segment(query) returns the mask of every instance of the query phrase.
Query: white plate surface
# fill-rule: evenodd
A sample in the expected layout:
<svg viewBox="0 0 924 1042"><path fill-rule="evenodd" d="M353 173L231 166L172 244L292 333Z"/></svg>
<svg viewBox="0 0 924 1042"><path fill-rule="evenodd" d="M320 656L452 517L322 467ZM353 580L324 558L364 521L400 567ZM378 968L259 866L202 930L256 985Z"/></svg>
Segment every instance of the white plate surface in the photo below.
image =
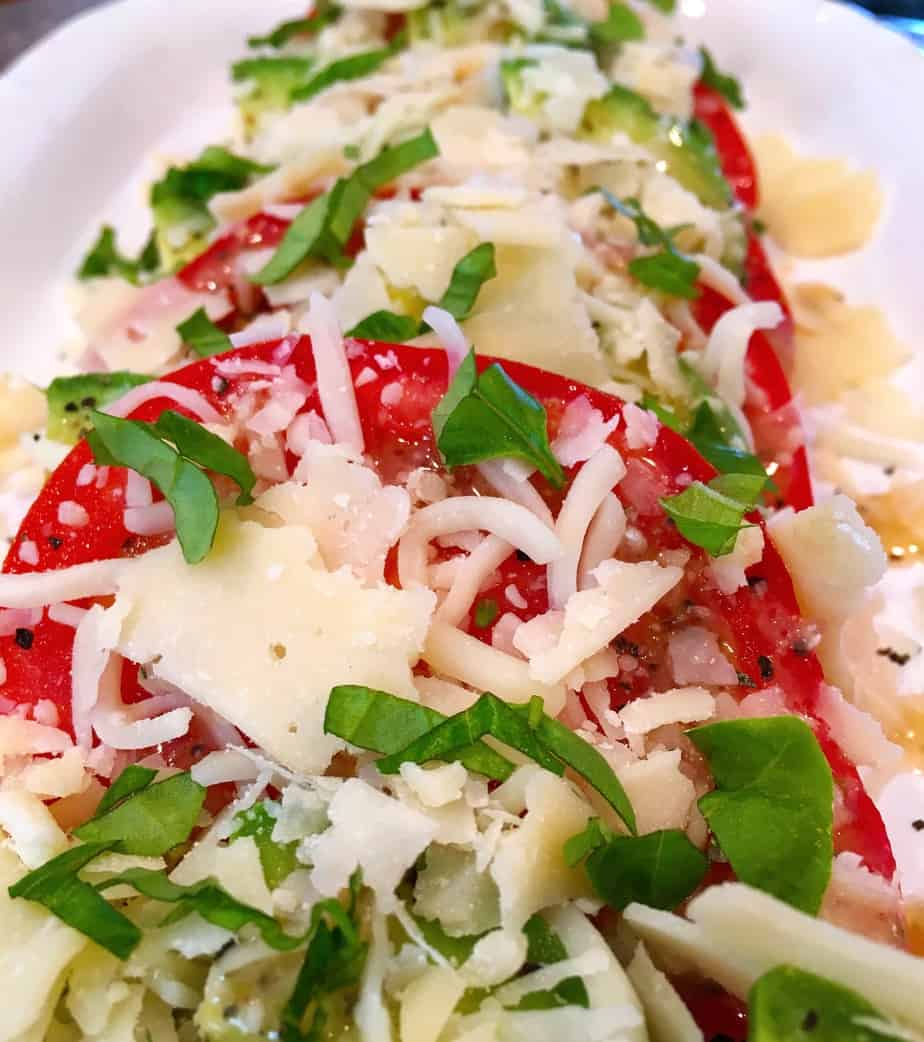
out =
<svg viewBox="0 0 924 1042"><path fill-rule="evenodd" d="M5 145L0 151L0 237L6 257L0 282L0 369L14 369L41 383L53 376L61 344L72 334L66 291L75 266L105 220L116 225L127 248L138 248L148 230L143 188L159 170L159 156L192 156L206 143L226 137L231 117L228 65L245 52L247 35L304 12L306 0L119 0L67 24L17 62L0 81L0 121ZM884 307L902 338L924 357L924 283L924 140L920 133L920 104L924 96L924 60L908 42L852 9L823 0L680 0L679 22L690 44L707 43L721 65L742 78L750 103L743 120L748 132L783 131L798 148L823 156L842 156L878 170L889 202L875 241L859 255L799 266L799 276L826 280L846 290L854 301ZM884 807L908 886L924 896L924 833L911 845L907 821L924 815L924 776L917 775L891 791Z"/></svg>

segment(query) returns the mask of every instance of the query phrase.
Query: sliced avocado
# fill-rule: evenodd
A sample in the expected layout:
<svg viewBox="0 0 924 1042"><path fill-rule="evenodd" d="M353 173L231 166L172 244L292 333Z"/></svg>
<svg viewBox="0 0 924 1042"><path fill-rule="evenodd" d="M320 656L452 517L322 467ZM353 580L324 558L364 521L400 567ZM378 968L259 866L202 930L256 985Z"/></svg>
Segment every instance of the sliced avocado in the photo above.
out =
<svg viewBox="0 0 924 1042"><path fill-rule="evenodd" d="M580 133L584 138L597 141L607 141L615 131L624 133L634 142L645 147L659 160L664 161L668 173L700 199L706 205L715 209L727 209L733 200L731 190L722 173L714 143L708 130L697 121L686 122L658 114L645 98L623 86L614 85L604 97L590 102L586 107Z"/></svg>
<svg viewBox="0 0 924 1042"><path fill-rule="evenodd" d="M90 411L103 407L125 394L134 387L150 381L152 377L127 371L116 371L103 373L89 373L66 377L59 377L52 381L46 392L48 407L47 435L51 440L74 445L93 425L90 419Z"/></svg>
<svg viewBox="0 0 924 1042"><path fill-rule="evenodd" d="M547 95L524 82L523 74L524 70L538 66L538 61L531 58L516 58L502 61L500 67L501 78L510 110L525 118L537 118Z"/></svg>
<svg viewBox="0 0 924 1042"><path fill-rule="evenodd" d="M235 83L250 84L250 89L238 97L238 104L245 128L249 134L254 132L265 112L286 111L290 107L292 91L307 83L315 63L312 58L296 56L246 58L232 65L232 78Z"/></svg>

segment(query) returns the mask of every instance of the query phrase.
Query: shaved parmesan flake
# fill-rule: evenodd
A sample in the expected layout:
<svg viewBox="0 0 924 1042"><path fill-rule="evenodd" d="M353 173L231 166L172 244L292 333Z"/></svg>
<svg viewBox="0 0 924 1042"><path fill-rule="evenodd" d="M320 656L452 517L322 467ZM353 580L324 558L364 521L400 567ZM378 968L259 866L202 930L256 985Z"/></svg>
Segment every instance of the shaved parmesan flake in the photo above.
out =
<svg viewBox="0 0 924 1042"><path fill-rule="evenodd" d="M739 530L733 550L728 554L710 561L710 572L721 593L731 595L738 589L747 585L746 570L762 561L764 549L764 534L762 528L757 525Z"/></svg>
<svg viewBox="0 0 924 1042"><path fill-rule="evenodd" d="M646 734L662 726L673 723L693 723L709 719L715 714L715 697L704 688L689 687L654 693L645 698L636 699L619 712L619 716L627 733Z"/></svg>
<svg viewBox="0 0 924 1042"><path fill-rule="evenodd" d="M586 395L582 395L568 403L561 418L556 436L551 447L554 454L562 466L567 468L589 459L606 441L609 435L619 424L619 415L604 423L602 413L591 405Z"/></svg>
<svg viewBox="0 0 924 1042"><path fill-rule="evenodd" d="M350 368L344 351L343 340L336 313L331 302L315 291L310 297L310 309L304 321L305 330L311 338L318 383L318 390L326 422L335 441L346 445L358 452L363 452L364 440L357 407Z"/></svg>
<svg viewBox="0 0 924 1042"><path fill-rule="evenodd" d="M394 904L394 890L406 872L435 837L436 826L429 817L374 789L358 778L347 779L338 790L328 808L331 825L324 833L306 840L306 851L313 866L311 876L313 885L325 896L335 896L348 885L350 877L357 868L362 868L364 884L374 889L384 907Z"/></svg>
<svg viewBox="0 0 924 1042"><path fill-rule="evenodd" d="M627 969L628 975L644 1007L652 1042L704 1042L704 1037L687 1007L665 974L657 969L649 956L644 944L640 942Z"/></svg>
<svg viewBox="0 0 924 1042"><path fill-rule="evenodd" d="M365 239L368 254L390 286L400 290L413 290L423 301L439 301L447 289L456 263L478 243L471 231L455 226L409 225L377 219L367 227Z"/></svg>
<svg viewBox="0 0 924 1042"><path fill-rule="evenodd" d="M11 845L22 862L30 869L37 868L68 848L67 838L44 803L33 794L20 790L0 791L0 825L9 837Z"/></svg>
<svg viewBox="0 0 924 1042"><path fill-rule="evenodd" d="M751 337L756 331L775 329L783 320L784 316L779 304L772 302L761 302L738 306L727 312L719 319L710 335L702 360L705 373L723 400L732 406L740 408L745 402L745 358Z"/></svg>
<svg viewBox="0 0 924 1042"><path fill-rule="evenodd" d="M738 680L736 671L720 649L716 635L711 631L699 626L689 626L671 635L668 646L668 653L675 682L680 685L694 684L716 685L735 685Z"/></svg>
<svg viewBox="0 0 924 1042"><path fill-rule="evenodd" d="M88 751L92 744L92 712L99 698L102 679L107 669L113 674L109 687L119 684L120 664L110 661L110 655L117 643L121 626L128 606L123 602L120 606L106 609L97 604L92 606L81 619L75 631L71 675L71 708L74 732L78 745Z"/></svg>
<svg viewBox="0 0 924 1042"><path fill-rule="evenodd" d="M185 564L175 543L137 558L124 576L116 603L129 605L118 647L132 661L151 664L150 673L176 686L235 725L284 766L309 773L322 771L343 743L322 733L322 717L331 686L343 683L363 684L416 700L411 671L423 645L435 599L430 590L398 590L388 587L364 588L346 568L329 574L320 566L315 541L305 527L266 528L224 516L211 555L194 569ZM276 582L267 583L268 570L279 568ZM187 622L178 630L173 621L182 616Z"/></svg>
<svg viewBox="0 0 924 1042"><path fill-rule="evenodd" d="M898 765L903 757L903 749L886 738L881 725L874 717L846 701L840 691L836 687L826 684L821 686L816 706L818 714L827 725L833 738L852 761L859 766L885 768Z"/></svg>
<svg viewBox="0 0 924 1042"><path fill-rule="evenodd" d="M536 63L522 68L519 73L522 83L522 89L530 93L533 110L529 115L544 130L570 134L576 130L589 101L606 93L609 84L598 68L594 55L585 51L540 44L527 47L524 53Z"/></svg>
<svg viewBox="0 0 924 1042"><path fill-rule="evenodd" d="M644 449L652 447L656 443L660 430L660 422L654 414L631 403L627 403L624 408L623 413L626 423L626 431L627 445L632 449Z"/></svg>
<svg viewBox="0 0 924 1042"><path fill-rule="evenodd" d="M576 593L569 598L565 606L564 623L560 638L555 646L530 658L529 673L533 678L547 684L557 683L586 659L603 649L617 636L649 610L680 581L683 571L675 567L662 567L651 562L631 563L609 560L600 564L593 573L600 586ZM515 641L518 647L521 626ZM532 626L535 619L524 626Z"/></svg>
<svg viewBox="0 0 924 1042"><path fill-rule="evenodd" d="M492 931L479 938L469 957L463 965L462 973L469 987L491 987L499 984L515 975L524 963L527 953L527 943L525 935L520 928L500 928Z"/></svg>
<svg viewBox="0 0 924 1042"><path fill-rule="evenodd" d="M659 43L633 40L622 44L610 69L611 78L646 97L657 110L687 119L692 113L693 87L700 74L700 62L697 55ZM664 222L657 218L662 223L670 224L681 223L676 221Z"/></svg>
<svg viewBox="0 0 924 1042"><path fill-rule="evenodd" d="M62 753L72 746L72 742L68 734L54 726L50 726L11 715L2 715L0 719L0 758Z"/></svg>
<svg viewBox="0 0 924 1042"><path fill-rule="evenodd" d="M456 1006L465 991L466 983L462 976L450 967L432 966L410 983L401 995L399 1021L401 1042L437 1042Z"/></svg>
<svg viewBox="0 0 924 1042"><path fill-rule="evenodd" d="M19 773L17 781L26 791L47 799L59 799L83 792L89 784L89 777L85 770L83 752L75 746L64 751L59 757L52 759L36 759Z"/></svg>
<svg viewBox="0 0 924 1042"><path fill-rule="evenodd" d="M251 836L236 838L233 843L223 846L207 841L196 843L170 875L172 881L181 885L190 885L206 878L214 877L224 889L239 901L257 908L270 916L273 912L272 899L266 885L257 847Z"/></svg>
<svg viewBox="0 0 924 1042"><path fill-rule="evenodd" d="M635 811L639 833L644 834L664 829L685 829L689 823L691 814L695 807L696 791L692 782L681 770L681 753L679 749L653 751L644 759L617 768L617 774Z"/></svg>

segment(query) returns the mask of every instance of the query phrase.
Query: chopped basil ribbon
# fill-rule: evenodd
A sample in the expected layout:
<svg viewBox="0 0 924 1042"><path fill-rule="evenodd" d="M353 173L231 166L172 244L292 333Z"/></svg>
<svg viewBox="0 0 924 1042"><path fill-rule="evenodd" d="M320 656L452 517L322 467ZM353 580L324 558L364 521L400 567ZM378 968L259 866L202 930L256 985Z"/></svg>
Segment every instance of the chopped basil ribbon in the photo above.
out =
<svg viewBox="0 0 924 1042"><path fill-rule="evenodd" d="M284 110L289 107L292 92L310 79L311 72L315 65L314 59L301 56L274 57L247 58L232 65L232 80L236 83L246 83L250 85L249 92L240 96L239 100L245 119L255 121L266 110Z"/></svg>
<svg viewBox="0 0 924 1042"><path fill-rule="evenodd" d="M446 466L450 468L497 458L515 457L535 466L555 488L562 488L565 479L562 467L552 453L549 441L545 408L511 379L498 362L478 374L474 352L472 350L460 366L445 395L434 410L432 417L436 440Z"/></svg>
<svg viewBox="0 0 924 1042"><path fill-rule="evenodd" d="M95 820L101 817L129 797L149 787L155 781L157 770L140 766L135 764L126 768L104 793L91 820Z"/></svg>
<svg viewBox="0 0 924 1042"><path fill-rule="evenodd" d="M569 956L565 945L541 915L535 913L522 928L528 943L526 962L528 966L545 966L565 961ZM585 1008L589 1008L589 997L583 980L579 977L569 977L551 989L531 992L524 996L513 1009L520 1011L550 1009L568 1005L575 1005Z"/></svg>
<svg viewBox="0 0 924 1042"><path fill-rule="evenodd" d="M482 243L460 259L454 267L447 289L436 306L450 313L456 320L461 321L469 316L484 283L496 276L494 243ZM368 316L351 329L346 335L363 339L397 342L405 342L427 331L430 327L412 318L381 309Z"/></svg>
<svg viewBox="0 0 924 1042"><path fill-rule="evenodd" d="M335 83L363 78L373 73L397 52L390 46L385 48L355 54L335 61L323 68L306 83L293 89L290 94L291 101L296 102L307 101Z"/></svg>
<svg viewBox="0 0 924 1042"><path fill-rule="evenodd" d="M83 825L74 830L74 835L86 843L115 843L122 853L144 856L161 856L186 841L199 818L207 790L193 780L189 773L184 772L155 783L136 774L119 788L100 813Z"/></svg>
<svg viewBox="0 0 924 1042"><path fill-rule="evenodd" d="M42 905L59 919L94 941L120 959L126 960L141 940L141 929L109 904L92 885L81 880L77 873L96 858L117 848L118 843L112 841L85 844L69 850L29 873L8 889L11 898L22 898Z"/></svg>
<svg viewBox="0 0 924 1042"><path fill-rule="evenodd" d="M471 769L485 774L479 767L471 766L473 753L481 749L481 741L486 735L519 751L545 769L562 776L567 766L581 776L609 803L634 834L636 827L634 812L620 781L600 753L575 733L544 713L538 696L525 706L512 706L490 693L484 693L470 708L422 729L423 718L434 714L420 706L366 688L350 686L333 688L325 717L325 730L363 748L376 750L388 747L388 752L376 764L382 774L396 774L404 762L424 763L432 760L459 761ZM505 760L507 777L513 771Z"/></svg>
<svg viewBox="0 0 924 1042"><path fill-rule="evenodd" d="M905 1029L890 1024L886 1016L859 994L841 985L792 966L779 966L760 977L751 989L748 1001L748 1042L906 1042L911 1037Z"/></svg>
<svg viewBox="0 0 924 1042"><path fill-rule="evenodd" d="M444 721L446 717L437 711L384 692L357 685L343 685L332 688L326 710L324 724L325 733L333 734L360 748L387 755L400 750ZM503 781L510 777L515 769L513 764L479 740L457 757L466 768L494 780Z"/></svg>
<svg viewBox="0 0 924 1042"><path fill-rule="evenodd" d="M335 4L323 1L316 4L312 14L307 17L285 21L264 36L252 36L248 38L248 44L252 49L266 46L279 49L296 37L314 35L322 29L338 19L342 10Z"/></svg>
<svg viewBox="0 0 924 1042"><path fill-rule="evenodd" d="M114 229L108 225L104 225L98 238L85 257L76 275L80 280L116 275L135 285L140 283L142 275L151 274L158 269L160 261L158 248L153 232L136 260L121 255L117 247Z"/></svg>
<svg viewBox="0 0 924 1042"><path fill-rule="evenodd" d="M46 391L48 407L47 435L51 439L68 444L74 444L92 428L91 413L123 396L126 392L137 386L150 381L152 377L127 371L102 372L55 378L49 385Z"/></svg>
<svg viewBox="0 0 924 1042"><path fill-rule="evenodd" d="M491 625L497 618L499 614L499 608L496 600L489 598L483 598L477 603L474 614L474 623L477 628L485 628Z"/></svg>
<svg viewBox="0 0 924 1042"><path fill-rule="evenodd" d="M770 481L763 465L757 457L732 445L716 411L708 401L702 401L697 407L690 425L685 435L697 449L721 474L747 474L763 478L764 486Z"/></svg>
<svg viewBox="0 0 924 1042"><path fill-rule="evenodd" d="M761 474L735 473L721 475L706 484L696 481L680 493L660 500L661 506L676 524L679 531L690 542L701 547L715 558L733 552L739 531L749 526L744 523L744 516L753 509L767 483L767 477L761 468Z"/></svg>
<svg viewBox="0 0 924 1042"><path fill-rule="evenodd" d="M175 904L177 908L164 920L164 925L179 921L194 913L213 925L235 932L248 925L256 926L264 942L276 951L291 951L305 943L306 935L292 935L286 932L275 919L255 908L240 902L225 891L215 880L208 878L187 886L172 882L165 871L140 868L130 868L98 885L95 889L102 891L120 885L129 885L143 896L161 902Z"/></svg>
<svg viewBox="0 0 924 1042"><path fill-rule="evenodd" d="M292 993L280 1015L280 1042L321 1042L329 1015L322 1001L325 997L343 988L355 985L360 981L368 953L368 944L360 938L357 909L360 887L360 877L357 871L350 880L350 898L347 910L336 900L320 901L312 910L309 944ZM304 1021L312 1004L311 1020L306 1030Z"/></svg>
<svg viewBox="0 0 924 1042"><path fill-rule="evenodd" d="M204 235L216 225L206 203L217 193L244 189L252 177L271 172L272 168L235 155L220 146L209 146L196 160L184 167L171 167L163 178L152 186L150 194L158 245L167 266L173 268L195 255L204 243ZM184 244L178 248L175 241L179 232L185 237Z"/></svg>
<svg viewBox="0 0 924 1042"><path fill-rule="evenodd" d="M273 840L272 835L276 822L276 817L270 812L268 803L265 801L237 814L235 820L239 825L229 838L230 842L247 837L252 837L255 841L267 887L272 890L279 886L297 866L296 850L298 844L294 842L281 843Z"/></svg>
<svg viewBox="0 0 924 1042"><path fill-rule="evenodd" d="M192 564L201 561L212 547L219 518L218 498L213 484L203 467L232 478L242 491L237 503L249 503L256 479L245 456L197 423L175 412L166 410L154 424L114 417L98 412L93 413L94 430L86 436L97 463L127 467L135 470L154 483L174 510L177 534L186 561Z"/></svg>
<svg viewBox="0 0 924 1042"><path fill-rule="evenodd" d="M674 909L691 895L703 881L708 867L708 860L690 841L684 832L674 829L655 832L640 836L615 836L597 819L592 819L584 831L568 840L565 846L565 859L573 865L586 858L585 868L597 894L612 908L621 911L631 903L636 902L660 909Z"/></svg>
<svg viewBox="0 0 924 1042"><path fill-rule="evenodd" d="M304 208L291 224L274 255L263 269L250 280L262 285L275 284L285 279L304 260L311 255L337 264L342 260L343 250L351 235L354 227L375 192L408 171L439 154L438 145L428 129L417 136L385 149L370 161L357 167L349 177L339 179L330 191L316 198Z"/></svg>
<svg viewBox="0 0 924 1042"><path fill-rule="evenodd" d="M660 11L666 14L673 13L676 7L676 0L647 0L651 5Z"/></svg>
<svg viewBox="0 0 924 1042"><path fill-rule="evenodd" d="M700 47L699 52L703 62L703 66L700 78L702 83L711 88L724 97L734 109L740 110L745 107L745 101L739 81L734 77L720 72L707 48Z"/></svg>
<svg viewBox="0 0 924 1042"><path fill-rule="evenodd" d="M633 259L629 265L629 272L642 284L672 296L688 299L695 299L700 295L696 284L700 270L698 264L680 252L674 242L674 237L683 228L663 229L651 218L646 215L636 199L621 200L606 188L597 188L615 210L635 224L640 244L647 247L659 247L659 252Z"/></svg>
<svg viewBox="0 0 924 1042"><path fill-rule="evenodd" d="M181 336L183 343L190 347L200 358L206 358L232 350L233 346L229 336L210 320L204 308L200 308L176 328L177 333Z"/></svg>
<svg viewBox="0 0 924 1042"><path fill-rule="evenodd" d="M833 782L830 767L810 727L796 716L718 722L686 732L707 761L715 780L715 789L701 798L698 805L739 880L767 892L809 914L816 915L830 878L833 854Z"/></svg>
<svg viewBox="0 0 924 1042"><path fill-rule="evenodd" d="M618 2L610 2L607 17L603 21L593 22L589 25L590 40L597 46L606 46L645 39L645 27L638 15L626 4Z"/></svg>

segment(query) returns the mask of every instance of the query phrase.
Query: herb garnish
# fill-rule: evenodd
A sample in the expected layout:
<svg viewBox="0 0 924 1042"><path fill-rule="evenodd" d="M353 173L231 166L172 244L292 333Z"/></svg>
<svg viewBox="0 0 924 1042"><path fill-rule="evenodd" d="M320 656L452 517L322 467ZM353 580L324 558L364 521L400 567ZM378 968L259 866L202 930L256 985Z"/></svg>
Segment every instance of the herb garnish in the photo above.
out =
<svg viewBox="0 0 924 1042"><path fill-rule="evenodd" d="M739 82L735 77L721 73L714 61L711 54L706 47L700 47L699 51L703 64L701 75L701 82L723 96L734 109L740 110L745 107L744 96Z"/></svg>
<svg viewBox="0 0 924 1042"><path fill-rule="evenodd" d="M319 0L314 7L313 13L307 17L285 21L263 36L252 36L248 38L248 44L252 49L266 46L279 49L296 37L314 35L337 19L342 11L337 5L326 0Z"/></svg>
<svg viewBox="0 0 924 1042"><path fill-rule="evenodd" d="M199 309L177 326L176 330L185 345L189 346L195 354L202 358L206 358L232 350L233 346L229 336L209 319L204 307Z"/></svg>
<svg viewBox="0 0 924 1042"><path fill-rule="evenodd" d="M605 20L589 23L589 37L595 46L606 46L645 39L645 28L641 19L627 4L619 2L610 2Z"/></svg>
<svg viewBox="0 0 924 1042"><path fill-rule="evenodd" d="M46 391L48 406L47 437L68 444L75 444L92 426L91 412L112 403L134 387L150 381L152 377L127 371L114 371L103 373L90 373L55 378L49 385Z"/></svg>
<svg viewBox="0 0 924 1042"><path fill-rule="evenodd" d="M156 272L160 263L160 257L156 239L152 233L138 257L134 259L122 255L117 248L114 229L108 225L104 225L97 240L84 258L76 276L81 280L116 275L135 285L139 284L144 276Z"/></svg>
<svg viewBox="0 0 924 1042"><path fill-rule="evenodd" d="M703 548L713 557L725 556L734 549L739 531L748 526L743 517L754 507L767 481L766 476L743 474L726 474L715 478L707 484L696 480L682 492L659 500L663 509L676 524L679 531L688 541Z"/></svg>
<svg viewBox="0 0 924 1042"><path fill-rule="evenodd" d="M270 812L267 801L262 801L235 816L238 826L229 838L230 842L247 837L252 837L257 847L266 885L271 891L281 884L297 866L296 850L298 844L294 842L282 843L273 840L272 835L276 822L276 817Z"/></svg>

